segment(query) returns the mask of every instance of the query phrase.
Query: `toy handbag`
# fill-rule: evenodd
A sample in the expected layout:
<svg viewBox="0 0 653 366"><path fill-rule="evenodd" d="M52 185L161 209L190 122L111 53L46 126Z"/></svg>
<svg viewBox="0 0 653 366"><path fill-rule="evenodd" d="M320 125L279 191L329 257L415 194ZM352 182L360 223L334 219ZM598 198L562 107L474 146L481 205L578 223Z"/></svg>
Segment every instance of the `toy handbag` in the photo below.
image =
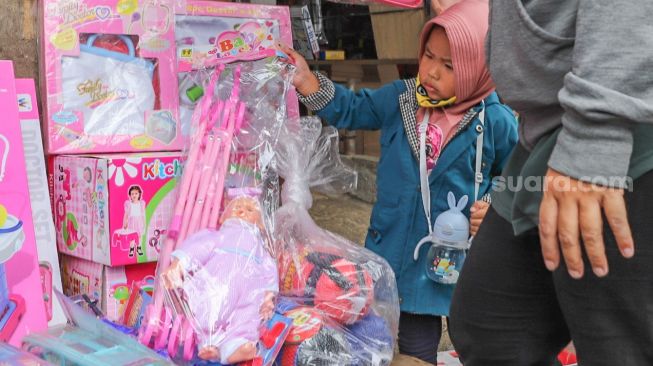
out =
<svg viewBox="0 0 653 366"><path fill-rule="evenodd" d="M128 54L93 46L99 35L90 35L86 44L80 45L80 55L76 57L62 57L62 97L64 110L81 113L85 134L106 136L123 135L139 135L145 132L144 122L146 111L154 109L155 94L152 82L154 67L153 63L135 56L134 44L130 38L122 35L116 36L128 47Z"/></svg>

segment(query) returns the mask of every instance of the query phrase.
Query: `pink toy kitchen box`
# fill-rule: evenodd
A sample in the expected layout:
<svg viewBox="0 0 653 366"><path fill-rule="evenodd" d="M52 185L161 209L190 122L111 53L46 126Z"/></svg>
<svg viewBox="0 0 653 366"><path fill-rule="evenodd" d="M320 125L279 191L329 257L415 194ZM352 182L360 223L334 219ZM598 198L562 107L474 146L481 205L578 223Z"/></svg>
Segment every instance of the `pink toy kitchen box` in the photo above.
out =
<svg viewBox="0 0 653 366"><path fill-rule="evenodd" d="M156 266L156 263L146 263L124 266L112 267L69 256L64 255L61 262L64 287L64 294L71 296L86 294L92 299L99 300L100 308L109 320L121 323L130 296L130 292L135 283L153 283Z"/></svg>
<svg viewBox="0 0 653 366"><path fill-rule="evenodd" d="M55 227L57 234L57 245L60 253L77 257L112 266L124 265L156 261L172 214L176 196L176 184L182 168L180 153L149 153L143 154L80 156L57 156L54 162L54 197Z"/></svg>
<svg viewBox="0 0 653 366"><path fill-rule="evenodd" d="M16 79L16 87L25 159L25 167L27 173L35 235L43 293L49 326L65 324L67 320L59 302L54 299L53 288L62 291L59 262L56 245L56 234L54 228L45 164L45 160L35 86L33 79Z"/></svg>
<svg viewBox="0 0 653 366"><path fill-rule="evenodd" d="M41 75L43 98L46 114L44 121L47 149L49 154L62 154L181 150L183 143L179 129L177 81L175 57L174 14L178 0L43 0L40 4L42 31Z"/></svg>
<svg viewBox="0 0 653 366"><path fill-rule="evenodd" d="M3 120L0 124L0 341L19 346L21 338L30 332L45 330L47 326L46 309L44 304L32 214L18 107L13 65L11 61L0 61L0 108L3 112Z"/></svg>

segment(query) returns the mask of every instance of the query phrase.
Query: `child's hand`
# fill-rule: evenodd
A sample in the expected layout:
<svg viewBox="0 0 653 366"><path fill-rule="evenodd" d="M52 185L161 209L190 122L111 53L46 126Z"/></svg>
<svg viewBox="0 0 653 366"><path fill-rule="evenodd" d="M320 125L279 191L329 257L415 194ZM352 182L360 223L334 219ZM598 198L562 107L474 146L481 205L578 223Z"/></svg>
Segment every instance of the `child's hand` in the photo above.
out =
<svg viewBox="0 0 653 366"><path fill-rule="evenodd" d="M291 62L296 66L296 72L293 80L293 84L299 93L304 96L307 96L316 92L319 91L319 82L316 76L311 71L304 57L286 45L279 43L278 48L289 56Z"/></svg>
<svg viewBox="0 0 653 366"><path fill-rule="evenodd" d="M475 201L470 210L471 214L470 221L470 235L475 236L485 216L490 205L484 201Z"/></svg>

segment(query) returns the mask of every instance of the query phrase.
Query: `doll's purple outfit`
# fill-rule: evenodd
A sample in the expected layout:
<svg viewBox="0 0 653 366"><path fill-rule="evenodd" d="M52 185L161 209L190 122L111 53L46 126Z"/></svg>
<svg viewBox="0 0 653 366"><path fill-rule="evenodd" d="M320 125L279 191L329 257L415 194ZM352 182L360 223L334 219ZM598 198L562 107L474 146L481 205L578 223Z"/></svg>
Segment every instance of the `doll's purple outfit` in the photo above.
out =
<svg viewBox="0 0 653 366"><path fill-rule="evenodd" d="M266 249L259 229L254 225L238 218L230 218L224 222L219 230L203 230L189 237L171 254L180 261L184 276L183 288L186 301L192 314L185 314L205 334L199 334L199 348L214 346L219 349L222 363L236 350L245 343L258 341L261 322L260 309L268 291L278 292L278 274L276 264Z"/></svg>

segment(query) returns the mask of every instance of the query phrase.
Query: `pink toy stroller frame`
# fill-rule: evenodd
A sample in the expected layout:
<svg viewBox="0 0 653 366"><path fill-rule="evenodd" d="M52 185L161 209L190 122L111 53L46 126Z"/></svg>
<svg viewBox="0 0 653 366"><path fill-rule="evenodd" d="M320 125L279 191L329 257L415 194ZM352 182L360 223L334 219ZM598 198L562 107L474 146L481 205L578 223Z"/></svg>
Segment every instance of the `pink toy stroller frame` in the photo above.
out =
<svg viewBox="0 0 653 366"><path fill-rule="evenodd" d="M201 100L193 115L193 126L195 130L190 142L188 155L179 189L179 196L165 241L160 253L158 274L163 273L170 264L171 254L179 243L183 242L186 237L204 228L217 228L223 197L223 187L230 157L232 138L242 125L246 105L239 100L240 84L240 67L236 67L234 73L234 84L231 95L227 100L214 102L213 95L217 82L225 66L218 64L207 86L205 95ZM164 293L160 279L157 275L158 283L154 295L153 303L148 306L143 323L139 332L139 341L146 345L152 345L156 349L167 347L168 354L172 357L176 356L180 346L183 345L183 358L188 361L194 357L195 337L193 327L183 315L187 306L181 299L168 297L166 301L178 311L172 311L164 306Z"/></svg>

